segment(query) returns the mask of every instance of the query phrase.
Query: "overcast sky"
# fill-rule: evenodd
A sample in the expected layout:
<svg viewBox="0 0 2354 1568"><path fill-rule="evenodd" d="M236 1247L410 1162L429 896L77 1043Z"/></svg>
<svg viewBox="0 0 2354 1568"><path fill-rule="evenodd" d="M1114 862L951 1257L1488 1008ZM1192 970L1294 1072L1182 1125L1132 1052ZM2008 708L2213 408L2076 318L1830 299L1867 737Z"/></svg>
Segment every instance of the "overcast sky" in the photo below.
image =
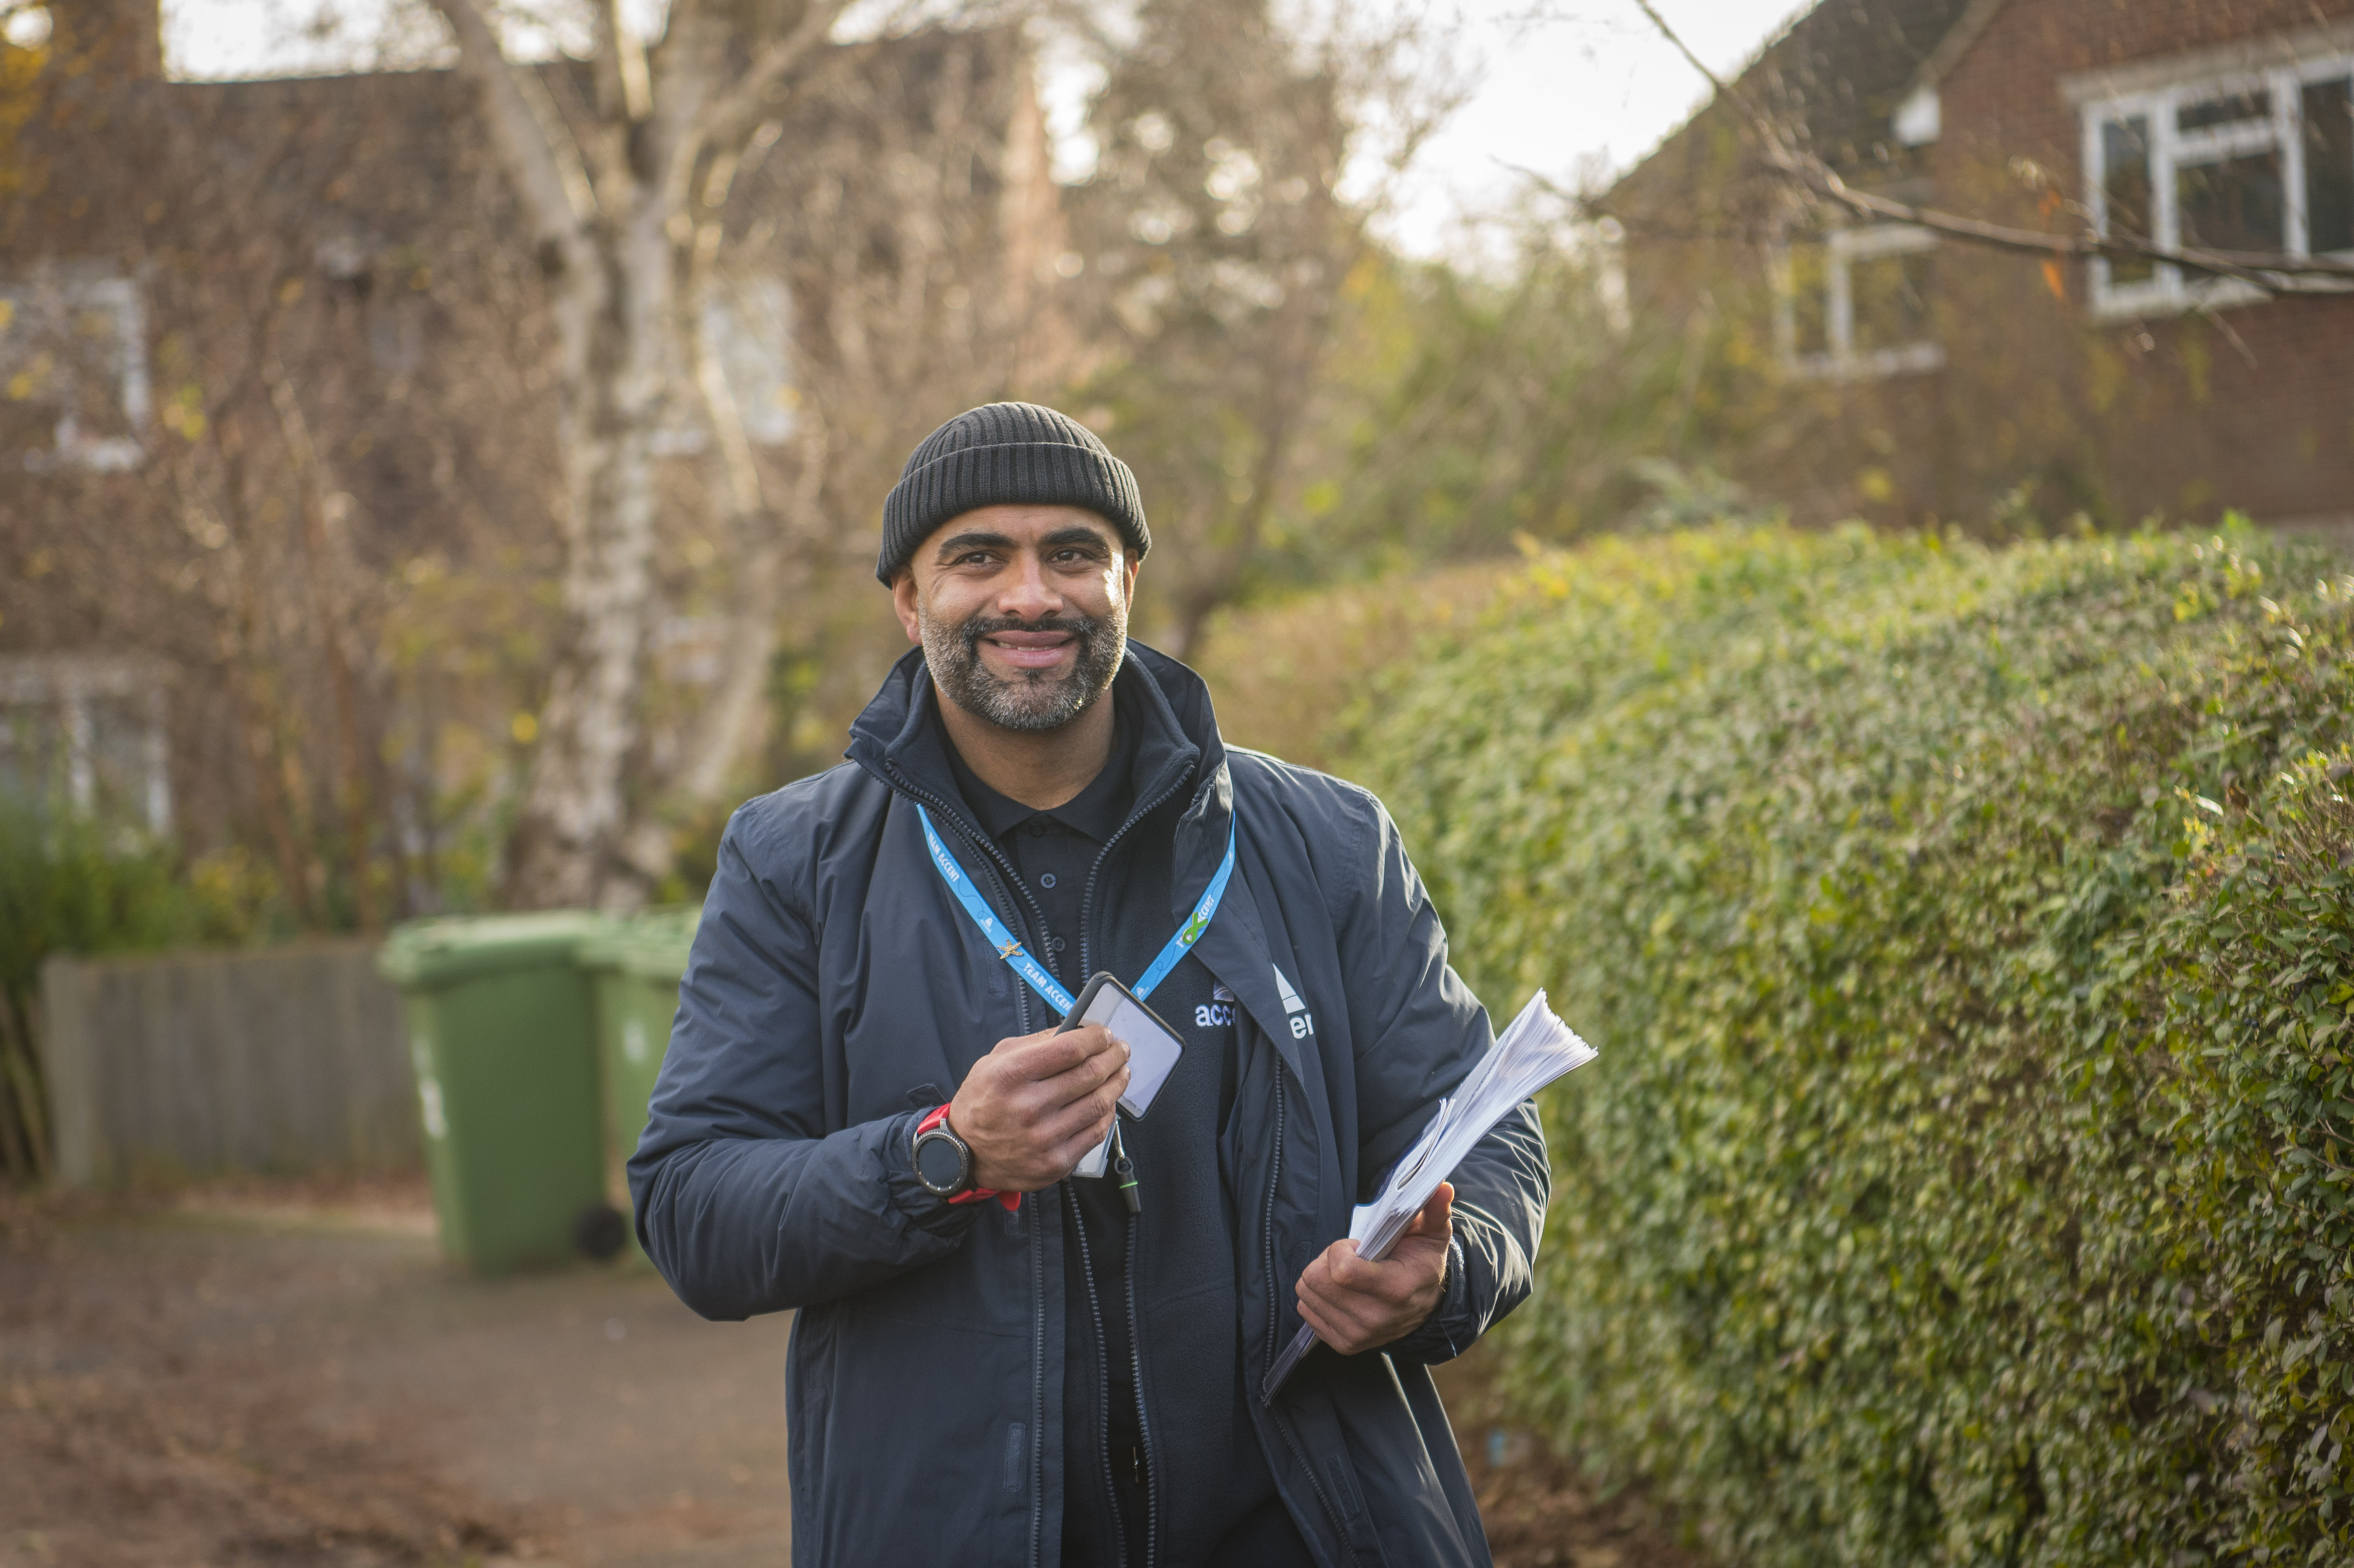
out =
<svg viewBox="0 0 2354 1568"><path fill-rule="evenodd" d="M1413 165L1387 228L1394 239L1416 253L1433 254L1452 243L1457 217L1492 209L1514 180L1504 165L1530 167L1569 185L1597 171L1624 169L1694 109L1706 85L1657 35L1630 0L1456 0L1446 14L1466 18L1455 48L1471 85L1468 101ZM164 0L166 58L178 75L220 77L341 69L371 62L384 27L387 0ZM1750 57L1802 6L1792 0L1656 0L1664 15L1715 69L1727 72ZM1089 83L1079 73L1049 71L1044 91L1058 132L1076 125ZM636 0L636 8L657 16L663 0Z"/></svg>

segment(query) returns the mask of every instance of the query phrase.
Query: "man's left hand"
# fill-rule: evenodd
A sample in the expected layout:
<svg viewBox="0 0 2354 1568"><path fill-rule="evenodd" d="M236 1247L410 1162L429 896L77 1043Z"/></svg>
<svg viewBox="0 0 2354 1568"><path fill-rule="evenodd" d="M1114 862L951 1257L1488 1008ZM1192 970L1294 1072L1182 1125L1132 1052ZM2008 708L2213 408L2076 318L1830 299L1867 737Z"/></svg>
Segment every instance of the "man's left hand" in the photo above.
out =
<svg viewBox="0 0 2354 1568"><path fill-rule="evenodd" d="M1297 1290L1301 1315L1324 1342L1344 1354L1356 1354L1398 1340L1420 1327L1436 1308L1445 1291L1447 1262L1451 1240L1452 1185L1442 1182L1384 1260L1370 1262L1358 1256L1354 1241L1344 1238L1332 1244L1301 1276Z"/></svg>

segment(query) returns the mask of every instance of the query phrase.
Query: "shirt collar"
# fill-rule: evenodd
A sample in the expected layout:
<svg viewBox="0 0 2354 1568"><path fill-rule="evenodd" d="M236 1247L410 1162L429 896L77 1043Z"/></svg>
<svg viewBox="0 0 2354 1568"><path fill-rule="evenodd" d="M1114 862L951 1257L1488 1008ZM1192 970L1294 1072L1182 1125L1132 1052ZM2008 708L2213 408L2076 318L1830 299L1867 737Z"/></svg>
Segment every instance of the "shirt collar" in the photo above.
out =
<svg viewBox="0 0 2354 1568"><path fill-rule="evenodd" d="M1121 683L1114 684L1115 732L1110 757L1097 776L1073 799L1057 807L1043 811L1003 795L981 780L965 763L942 726L940 739L963 800L990 838L998 839L1038 816L1051 819L1098 843L1107 842L1124 822L1134 800L1133 772L1141 717Z"/></svg>

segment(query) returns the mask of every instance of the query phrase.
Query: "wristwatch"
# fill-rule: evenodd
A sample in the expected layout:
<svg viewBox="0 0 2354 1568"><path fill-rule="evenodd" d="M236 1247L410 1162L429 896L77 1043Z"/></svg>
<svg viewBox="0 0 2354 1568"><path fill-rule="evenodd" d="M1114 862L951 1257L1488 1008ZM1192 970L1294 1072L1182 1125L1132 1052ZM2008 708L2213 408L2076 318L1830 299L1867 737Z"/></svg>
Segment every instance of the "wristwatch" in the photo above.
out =
<svg viewBox="0 0 2354 1568"><path fill-rule="evenodd" d="M927 1190L938 1196L952 1200L966 1195L972 1187L973 1167L970 1150L948 1124L948 1105L942 1105L925 1118L917 1129L913 1146L913 1161L917 1176Z"/></svg>

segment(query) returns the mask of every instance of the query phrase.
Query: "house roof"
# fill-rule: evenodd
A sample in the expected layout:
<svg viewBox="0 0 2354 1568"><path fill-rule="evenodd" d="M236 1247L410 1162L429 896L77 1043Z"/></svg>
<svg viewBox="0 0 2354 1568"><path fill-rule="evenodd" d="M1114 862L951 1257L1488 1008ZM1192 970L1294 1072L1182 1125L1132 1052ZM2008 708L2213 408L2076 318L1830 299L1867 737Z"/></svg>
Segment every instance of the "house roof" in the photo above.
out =
<svg viewBox="0 0 2354 1568"><path fill-rule="evenodd" d="M1889 124L1898 105L1933 67L1941 72L1989 19L2001 0L1821 0L1763 49L1734 84L1797 140L1836 168L1864 169L1896 158ZM1620 182L1621 188L1652 186L1667 169L1688 171L1695 165L1695 144L1734 111L1712 99Z"/></svg>
<svg viewBox="0 0 2354 1568"><path fill-rule="evenodd" d="M1936 87L1993 20L2008 0L1972 0L1907 84L1907 91Z"/></svg>

